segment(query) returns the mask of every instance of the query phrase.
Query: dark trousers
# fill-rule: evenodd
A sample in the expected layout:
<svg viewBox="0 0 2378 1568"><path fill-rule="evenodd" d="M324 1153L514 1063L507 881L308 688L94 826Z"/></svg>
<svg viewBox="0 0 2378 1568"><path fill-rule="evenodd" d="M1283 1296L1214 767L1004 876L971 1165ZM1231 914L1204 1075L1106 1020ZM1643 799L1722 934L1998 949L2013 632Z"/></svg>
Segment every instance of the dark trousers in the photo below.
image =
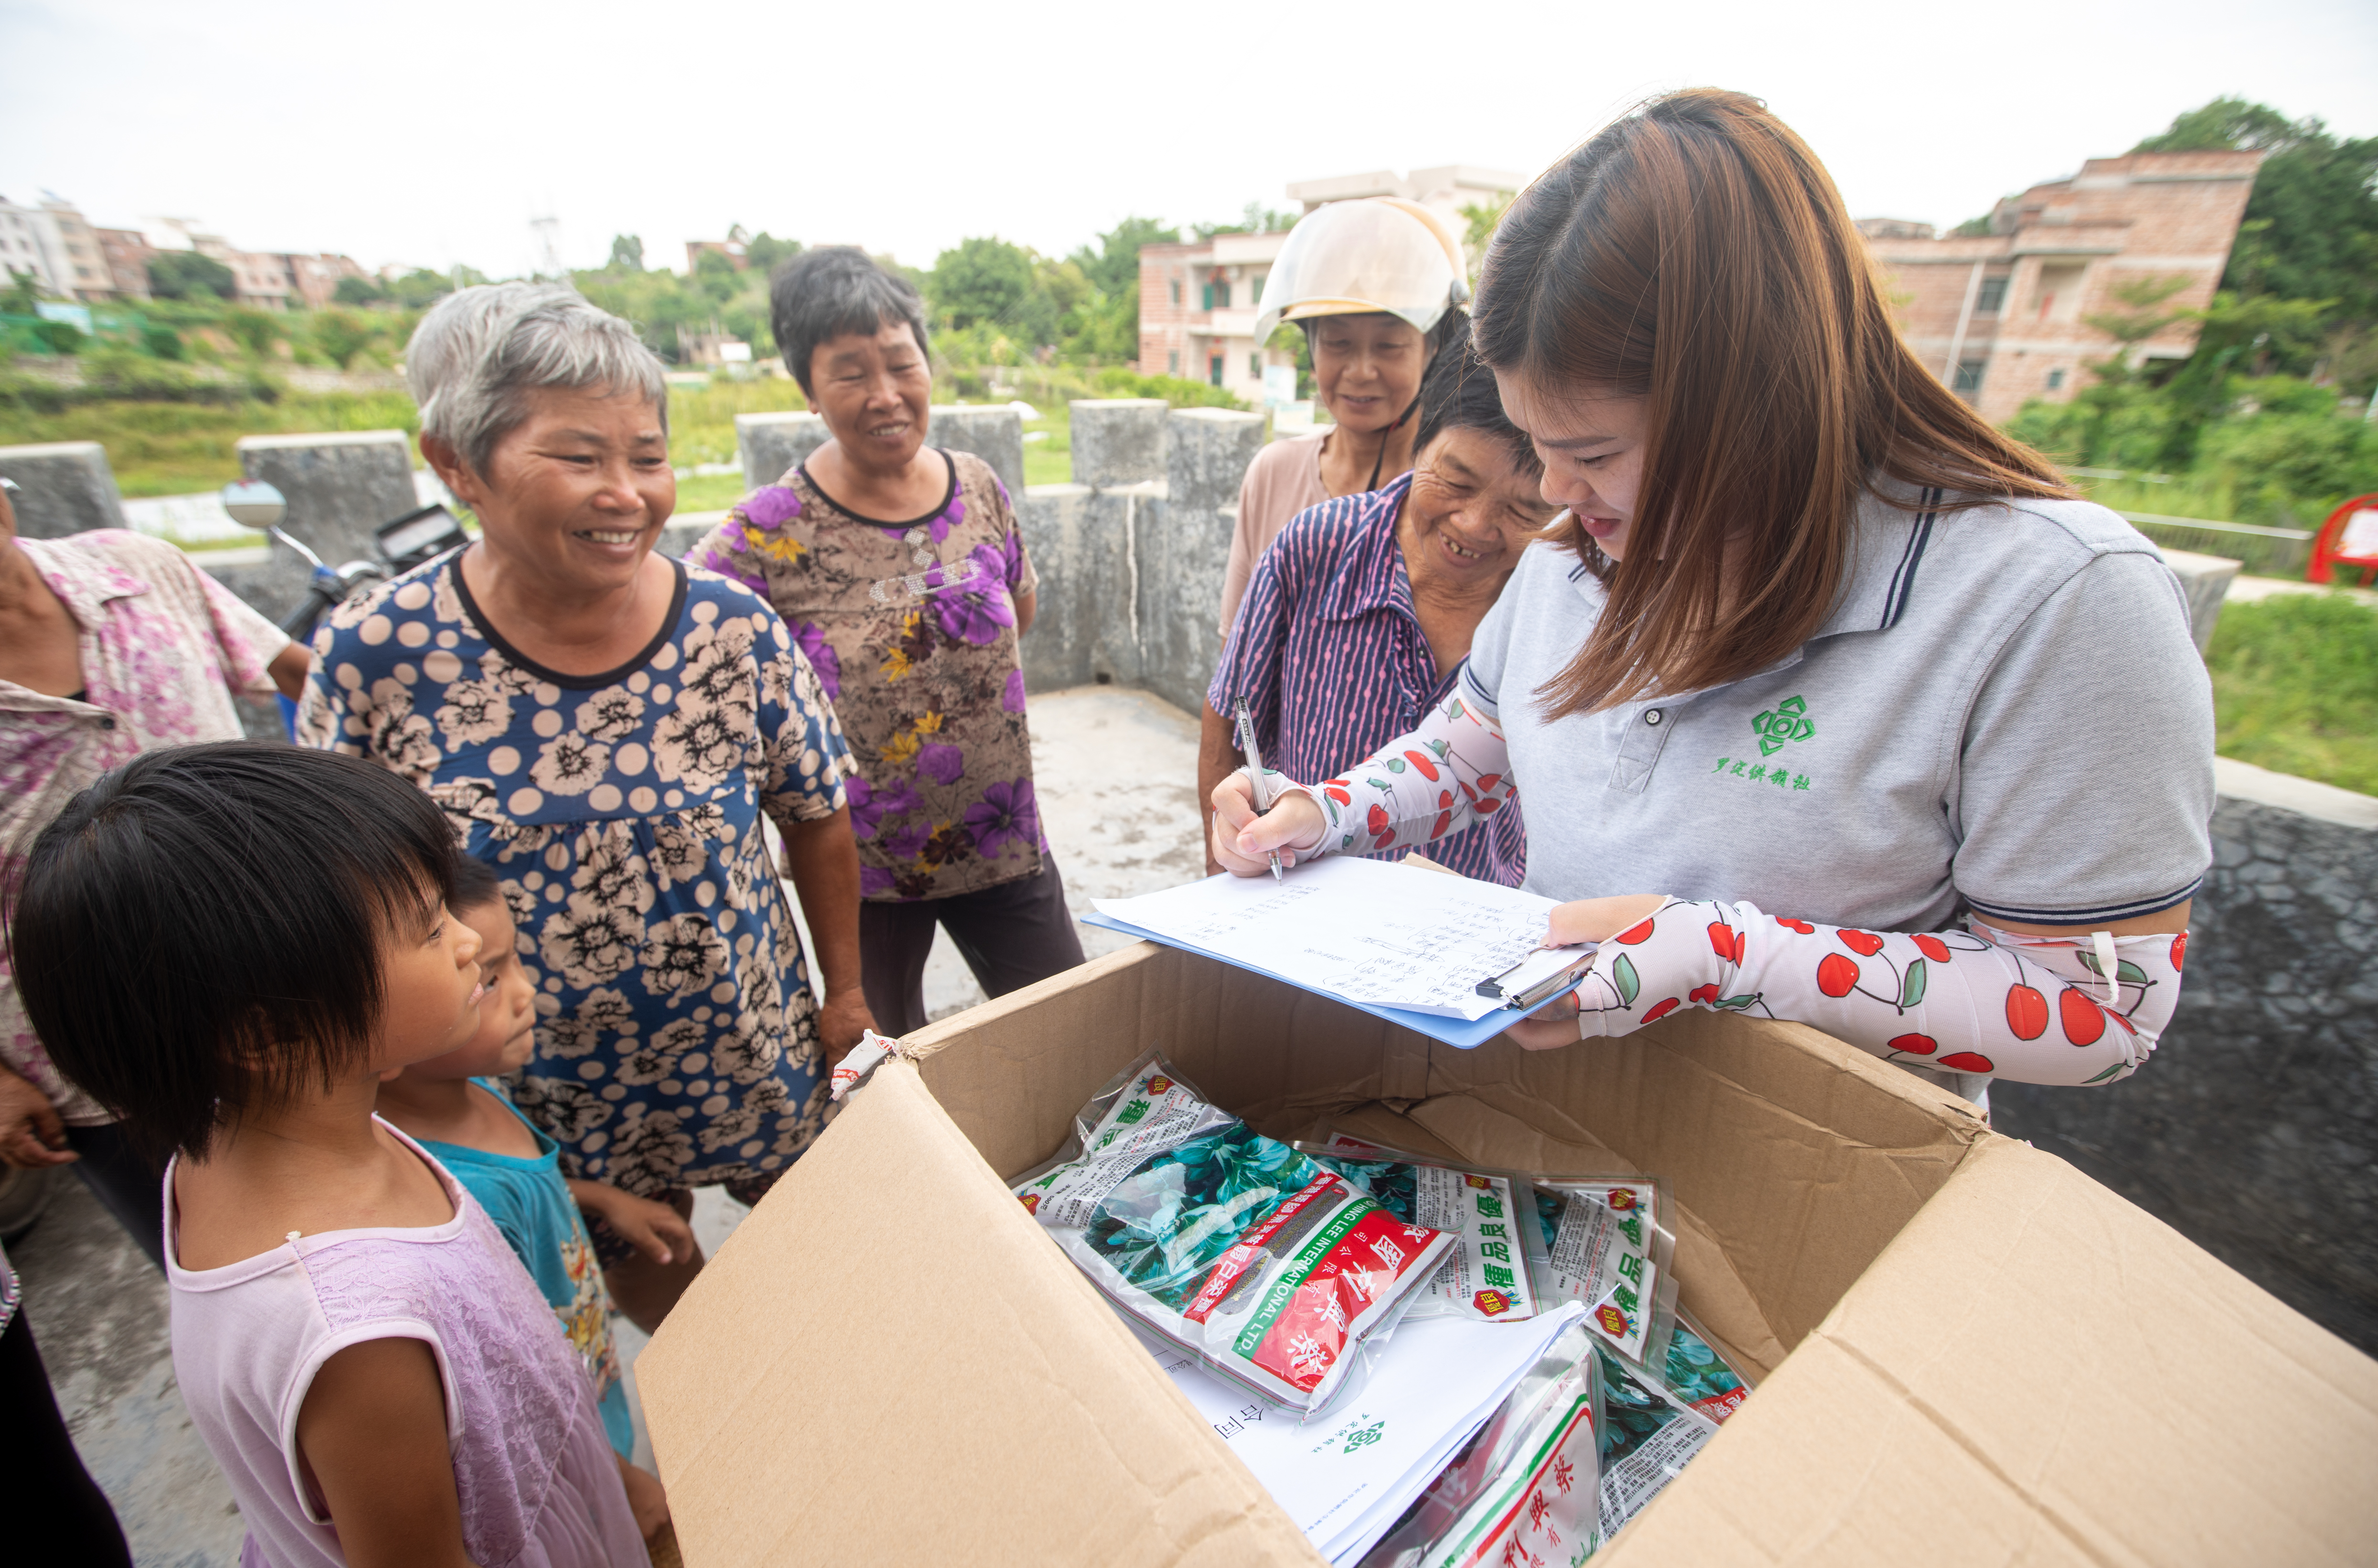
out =
<svg viewBox="0 0 2378 1568"><path fill-rule="evenodd" d="M90 1127L66 1127L67 1143L80 1157L71 1167L161 1272L164 1272L162 1171L137 1154L119 1124Z"/></svg>
<svg viewBox="0 0 2378 1568"><path fill-rule="evenodd" d="M1084 952L1065 902L1062 878L1053 858L1044 854L1039 873L979 892L911 903L861 903L860 929L863 992L880 1033L898 1037L923 1026L927 1020L921 980L937 926L943 929L988 996L998 997L1084 963Z"/></svg>
<svg viewBox="0 0 2378 1568"><path fill-rule="evenodd" d="M10 1561L132 1567L131 1553L107 1498L85 1468L60 1413L22 1305L0 1335L0 1431L6 1431L8 1460L0 1466L0 1538L8 1540ZM19 1560L14 1553L21 1546L29 1554Z"/></svg>

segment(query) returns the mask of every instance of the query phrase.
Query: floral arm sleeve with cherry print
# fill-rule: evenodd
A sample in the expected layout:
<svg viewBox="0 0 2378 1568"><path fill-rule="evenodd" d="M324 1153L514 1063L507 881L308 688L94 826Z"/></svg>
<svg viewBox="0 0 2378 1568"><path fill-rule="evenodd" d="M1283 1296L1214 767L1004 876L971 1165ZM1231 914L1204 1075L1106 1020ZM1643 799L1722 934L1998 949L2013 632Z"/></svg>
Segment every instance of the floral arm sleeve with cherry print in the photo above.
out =
<svg viewBox="0 0 2378 1568"><path fill-rule="evenodd" d="M2005 933L1976 920L1970 932L1880 933L1769 916L1748 904L1673 899L1604 944L1579 999L1581 1036L1622 1036L1682 1007L1695 1006L1803 1023L1891 1061L2036 1083L2072 1086L2116 1083L2143 1066L2177 1003L2187 933L2115 937L2102 932L2055 938Z"/></svg>
<svg viewBox="0 0 2378 1568"><path fill-rule="evenodd" d="M1289 785L1313 797L1322 807L1327 825L1317 846L1295 846L1300 854L1363 853L1417 847L1494 815L1515 798L1501 724L1461 696L1462 679L1455 680L1453 692L1423 716L1419 727L1389 742L1370 758L1315 785Z"/></svg>

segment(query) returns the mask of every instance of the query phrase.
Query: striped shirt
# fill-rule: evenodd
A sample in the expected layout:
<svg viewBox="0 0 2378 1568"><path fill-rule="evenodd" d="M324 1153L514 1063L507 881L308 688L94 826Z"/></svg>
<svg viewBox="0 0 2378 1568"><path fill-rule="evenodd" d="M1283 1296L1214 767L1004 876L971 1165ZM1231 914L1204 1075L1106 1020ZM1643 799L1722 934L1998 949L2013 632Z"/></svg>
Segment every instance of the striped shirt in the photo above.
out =
<svg viewBox="0 0 2378 1568"><path fill-rule="evenodd" d="M1415 612L1396 525L1411 478L1408 473L1375 492L1334 498L1299 513L1261 557L1209 689L1208 701L1226 718L1244 698L1267 766L1300 783L1316 784L1372 755L1385 743L1411 730L1447 686ZM1526 869L1526 832L1515 800L1510 809L1428 845L1429 856L1463 874L1516 887Z"/></svg>

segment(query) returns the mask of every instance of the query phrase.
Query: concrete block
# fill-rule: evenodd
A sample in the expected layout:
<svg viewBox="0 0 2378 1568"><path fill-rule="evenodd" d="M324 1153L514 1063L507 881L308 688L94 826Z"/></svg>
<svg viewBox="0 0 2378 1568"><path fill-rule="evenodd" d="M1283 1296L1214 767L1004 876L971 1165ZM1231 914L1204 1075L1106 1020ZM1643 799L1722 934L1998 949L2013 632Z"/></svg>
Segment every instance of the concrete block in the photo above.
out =
<svg viewBox="0 0 2378 1568"><path fill-rule="evenodd" d="M1264 443L1264 419L1259 413L1207 408L1174 410L1169 416L1166 473L1171 505L1208 512L1236 506L1240 486L1247 469Z"/></svg>
<svg viewBox="0 0 2378 1568"><path fill-rule="evenodd" d="M1097 621L1087 588L1095 573L1088 514L1094 492L1081 485L1033 485L1016 498L1019 527L1039 581L1034 623L1019 642L1027 691L1056 690L1088 683L1092 679L1091 652L1097 638Z"/></svg>
<svg viewBox="0 0 2378 1568"><path fill-rule="evenodd" d="M2235 559L2165 547L2161 552L2166 562L2179 577L2189 603L2192 634L2201 654L2207 651L2227 594L2242 564Z"/></svg>
<svg viewBox="0 0 2378 1568"><path fill-rule="evenodd" d="M375 529L417 508L411 449L403 432L390 430L246 437L235 444L245 478L271 483L285 497L289 509L281 526L334 567L350 560L376 558ZM296 606L305 592L308 567L294 552L276 544L254 592L243 592L251 604L276 621Z"/></svg>
<svg viewBox="0 0 2378 1568"><path fill-rule="evenodd" d="M1136 646L1141 665L1137 682L1186 712L1199 712L1222 642L1218 628L1221 584L1237 516L1237 497L1245 471L1263 443L1263 417L1232 410L1173 410L1167 421L1167 493L1159 525L1137 527L1129 541L1135 566Z"/></svg>
<svg viewBox="0 0 2378 1568"><path fill-rule="evenodd" d="M741 414L735 417L739 454L747 490L776 483L830 438L823 421L816 414L801 412Z"/></svg>
<svg viewBox="0 0 2378 1568"><path fill-rule="evenodd" d="M1025 492L1021 415L1009 407L933 406L929 412L928 444L949 450L970 452L988 462L1006 488L1011 499Z"/></svg>
<svg viewBox="0 0 2378 1568"><path fill-rule="evenodd" d="M1013 409L934 405L929 410L927 442L933 447L976 454L989 462L1015 498L1024 491L1021 418ZM737 415L736 424L739 459L748 488L775 483L831 438L823 418L806 412Z"/></svg>
<svg viewBox="0 0 2378 1568"><path fill-rule="evenodd" d="M2362 1349L2378 1353L2378 1016L2349 1000L2366 988L2378 928L2364 891L2378 883L2378 800L2221 760L2212 831L2216 860L2194 901L2181 998L2154 1057L2134 1078L2098 1091L1997 1083L1991 1093L1994 1125L2073 1162Z"/></svg>
<svg viewBox="0 0 2378 1568"><path fill-rule="evenodd" d="M0 448L0 473L20 487L12 499L19 534L30 538L55 538L92 529L127 528L120 496L103 448L98 442L71 442Z"/></svg>
<svg viewBox="0 0 2378 1568"><path fill-rule="evenodd" d="M1111 488L1166 477L1166 428L1170 405L1158 399L1076 400L1070 404L1070 440L1074 482L1095 488Z"/></svg>

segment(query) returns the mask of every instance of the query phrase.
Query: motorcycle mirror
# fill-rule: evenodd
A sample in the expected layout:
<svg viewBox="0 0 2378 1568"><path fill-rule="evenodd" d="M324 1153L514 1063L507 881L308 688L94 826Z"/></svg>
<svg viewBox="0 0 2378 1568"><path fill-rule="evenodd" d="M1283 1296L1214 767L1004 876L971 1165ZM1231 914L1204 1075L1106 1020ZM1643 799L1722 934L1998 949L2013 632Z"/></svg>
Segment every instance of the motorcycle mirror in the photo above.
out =
<svg viewBox="0 0 2378 1568"><path fill-rule="evenodd" d="M287 509L285 498L275 486L264 481L240 481L226 485L221 496L224 510L236 521L251 529L267 530L282 521Z"/></svg>

